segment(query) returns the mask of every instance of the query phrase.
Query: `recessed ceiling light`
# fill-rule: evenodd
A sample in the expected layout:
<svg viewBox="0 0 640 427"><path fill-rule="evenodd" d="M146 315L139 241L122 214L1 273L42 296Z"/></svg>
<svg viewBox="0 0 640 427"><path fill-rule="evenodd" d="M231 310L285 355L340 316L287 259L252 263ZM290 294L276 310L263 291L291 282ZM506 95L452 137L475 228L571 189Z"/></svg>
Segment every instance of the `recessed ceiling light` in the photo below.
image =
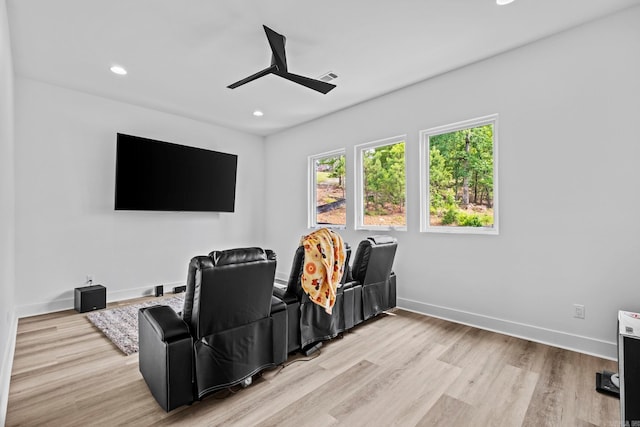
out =
<svg viewBox="0 0 640 427"><path fill-rule="evenodd" d="M328 72L319 77L319 80L327 82L329 82L338 78L338 75L336 73L329 71L331 72Z"/></svg>
<svg viewBox="0 0 640 427"><path fill-rule="evenodd" d="M254 116L259 117L263 116L264 114L263 112L259 110L255 110L253 113Z"/></svg>
<svg viewBox="0 0 640 427"><path fill-rule="evenodd" d="M496 0L497 5L506 5L511 3L515 0Z"/></svg>
<svg viewBox="0 0 640 427"><path fill-rule="evenodd" d="M120 66L115 65L110 68L110 70L114 73L120 75L126 75L127 73L127 72L124 68Z"/></svg>

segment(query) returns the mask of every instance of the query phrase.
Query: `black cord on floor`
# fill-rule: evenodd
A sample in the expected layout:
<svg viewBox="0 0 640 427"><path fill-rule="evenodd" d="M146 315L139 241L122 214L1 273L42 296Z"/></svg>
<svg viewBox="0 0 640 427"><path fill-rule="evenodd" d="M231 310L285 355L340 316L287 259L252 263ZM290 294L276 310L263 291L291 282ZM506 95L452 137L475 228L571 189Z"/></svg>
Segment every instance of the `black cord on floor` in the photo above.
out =
<svg viewBox="0 0 640 427"><path fill-rule="evenodd" d="M314 354L313 356L306 358L302 358L294 360L288 363L283 364L283 368L288 366L294 363L299 362L307 362L313 360L321 355L321 351L319 348Z"/></svg>
<svg viewBox="0 0 640 427"><path fill-rule="evenodd" d="M221 390L217 392L212 396L214 399L223 400L230 397L238 392L238 390L234 390L234 389L230 387L223 390Z"/></svg>
<svg viewBox="0 0 640 427"><path fill-rule="evenodd" d="M241 385L235 385L237 386L227 388L219 391L213 394L212 398L220 400L223 400L237 393L241 390ZM283 363L277 366L278 370L276 372L271 378L276 376L286 367L298 362L307 362L311 361L320 356L322 350L318 350L310 357L304 358L300 358L292 361L288 363ZM257 374L259 377L263 377L263 371Z"/></svg>
<svg viewBox="0 0 640 427"><path fill-rule="evenodd" d="M311 361L320 356L321 352L321 350L317 350L311 357L305 358L300 358L292 361L288 363L283 363L279 365L279 369L278 370L273 376L274 377L281 373L282 370L287 367L295 363L300 362L307 362Z"/></svg>

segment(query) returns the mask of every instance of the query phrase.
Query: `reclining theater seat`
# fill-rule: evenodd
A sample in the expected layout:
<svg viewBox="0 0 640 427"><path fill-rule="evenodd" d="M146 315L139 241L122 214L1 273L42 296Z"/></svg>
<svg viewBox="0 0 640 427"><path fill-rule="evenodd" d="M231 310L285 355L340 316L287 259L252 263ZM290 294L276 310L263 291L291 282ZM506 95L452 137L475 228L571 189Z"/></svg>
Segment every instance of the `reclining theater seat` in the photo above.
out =
<svg viewBox="0 0 640 427"><path fill-rule="evenodd" d="M201 398L212 392L241 383L260 371L284 362L287 356L287 313L285 304L271 294L277 258L273 252L259 248L242 248L212 252L207 256L194 257L190 262L187 280L184 308L181 317L168 306L155 306L139 310L139 369L156 400L167 411Z"/></svg>
<svg viewBox="0 0 640 427"><path fill-rule="evenodd" d="M361 311L356 307L356 315L355 324L368 319L396 306L396 277L392 270L395 255L397 247L397 240L393 237L385 235L371 236L360 242L355 254L351 270L353 280L362 284ZM356 296L356 305L358 299Z"/></svg>
<svg viewBox="0 0 640 427"><path fill-rule="evenodd" d="M345 242L345 267L340 286L337 290L336 300L331 315L327 314L324 308L312 302L302 288L301 281L304 265L305 251L303 246L299 246L295 252L287 285L285 289L274 287L273 292L275 296L285 302L287 308L288 330L288 349L289 353L309 347L314 343L332 338L353 326L354 310L354 295L352 287L354 283L347 283L347 271L351 250L349 245Z"/></svg>

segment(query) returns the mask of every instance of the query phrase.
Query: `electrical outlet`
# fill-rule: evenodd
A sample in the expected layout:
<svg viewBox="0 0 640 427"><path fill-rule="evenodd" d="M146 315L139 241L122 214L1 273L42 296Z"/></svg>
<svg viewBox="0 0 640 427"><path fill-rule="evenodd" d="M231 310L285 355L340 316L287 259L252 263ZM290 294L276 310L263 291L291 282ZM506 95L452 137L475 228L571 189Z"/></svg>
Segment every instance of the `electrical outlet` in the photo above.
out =
<svg viewBox="0 0 640 427"><path fill-rule="evenodd" d="M93 284L94 276L91 274L87 274L86 279L86 283L87 285L91 285Z"/></svg>
<svg viewBox="0 0 640 427"><path fill-rule="evenodd" d="M584 319L585 317L585 306L580 304L574 304L574 318Z"/></svg>

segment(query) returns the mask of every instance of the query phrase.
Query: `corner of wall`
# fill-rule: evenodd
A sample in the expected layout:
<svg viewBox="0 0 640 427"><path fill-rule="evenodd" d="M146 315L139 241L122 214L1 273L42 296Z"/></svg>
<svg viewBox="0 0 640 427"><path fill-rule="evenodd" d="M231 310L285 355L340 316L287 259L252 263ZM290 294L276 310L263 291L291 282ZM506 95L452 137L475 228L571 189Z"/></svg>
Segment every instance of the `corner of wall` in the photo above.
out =
<svg viewBox="0 0 640 427"><path fill-rule="evenodd" d="M5 425L6 413L7 413L8 401L12 368L15 349L17 330L17 318L13 312L11 324L9 330L8 341L6 344L4 354L2 354L0 369L0 425Z"/></svg>
<svg viewBox="0 0 640 427"><path fill-rule="evenodd" d="M15 219L14 138L14 72L6 0L0 0L0 92L2 96L0 100L0 278L0 293L3 297L0 301L0 365L0 425L4 425L6 416L11 375L16 338L17 324L17 318L14 305L15 297Z"/></svg>

